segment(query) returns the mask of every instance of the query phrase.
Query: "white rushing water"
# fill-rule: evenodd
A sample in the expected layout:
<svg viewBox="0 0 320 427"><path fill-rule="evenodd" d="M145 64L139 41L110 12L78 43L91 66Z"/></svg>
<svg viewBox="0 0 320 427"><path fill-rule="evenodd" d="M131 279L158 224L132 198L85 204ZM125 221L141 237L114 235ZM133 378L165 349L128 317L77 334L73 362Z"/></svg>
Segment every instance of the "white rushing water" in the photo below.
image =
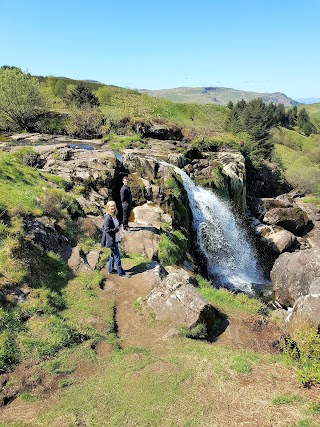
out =
<svg viewBox="0 0 320 427"><path fill-rule="evenodd" d="M261 284L266 284L267 281L260 272L255 251L249 242L246 234L234 215L231 208L227 202L222 200L210 190L197 186L187 174L179 168L164 162L159 162L165 165L172 167L176 173L180 175L189 198L189 202L193 217L192 227L196 232L198 246L207 259L208 277L216 284L241 290L247 293L253 293L254 285Z"/></svg>

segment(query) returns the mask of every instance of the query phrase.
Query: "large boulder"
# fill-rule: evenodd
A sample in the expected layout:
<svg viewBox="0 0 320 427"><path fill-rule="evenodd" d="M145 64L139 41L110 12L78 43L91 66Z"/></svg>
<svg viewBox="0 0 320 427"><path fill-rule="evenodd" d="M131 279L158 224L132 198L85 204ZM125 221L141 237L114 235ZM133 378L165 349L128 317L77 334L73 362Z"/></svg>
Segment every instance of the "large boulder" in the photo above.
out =
<svg viewBox="0 0 320 427"><path fill-rule="evenodd" d="M181 141L183 139L182 128L176 125L171 125L169 126L163 123L149 122L137 122L133 124L133 128L137 133L141 133L144 138L151 138L163 140L177 140Z"/></svg>
<svg viewBox="0 0 320 427"><path fill-rule="evenodd" d="M143 255L150 260L158 260L158 249L160 237L160 231L161 223L164 222L171 224L172 223L172 219L170 215L165 213L160 207L150 202L144 204L133 209L134 222L129 221L130 229L130 234L121 231L121 241L120 246L125 253L138 253Z"/></svg>
<svg viewBox="0 0 320 427"><path fill-rule="evenodd" d="M275 298L280 304L288 307L292 307L297 299L302 296L310 294L310 287L313 286L313 293L316 285L316 279L320 278L320 248L313 248L293 253L284 253L279 256L270 272Z"/></svg>
<svg viewBox="0 0 320 427"><path fill-rule="evenodd" d="M129 223L131 228L130 229L130 233L126 233L121 230L121 238L120 247L124 252L128 254L133 253L137 253L144 256L149 260L158 260L158 249L160 238L160 233L158 229L154 227L150 226L143 226L137 223Z"/></svg>
<svg viewBox="0 0 320 427"><path fill-rule="evenodd" d="M201 296L196 290L192 284L192 277L189 273L182 269L172 269L165 279L160 282L145 299L146 304L154 311L157 319L162 320L169 320L175 323L176 326L184 326L188 328L192 328L200 323L205 324L208 334L213 329L217 319L218 311Z"/></svg>
<svg viewBox="0 0 320 427"><path fill-rule="evenodd" d="M281 208L285 208L294 207L294 203L293 199L286 195L282 195L275 198L249 198L249 206L254 216L262 220L266 213L272 209Z"/></svg>
<svg viewBox="0 0 320 427"><path fill-rule="evenodd" d="M290 331L294 334L295 331L300 331L307 327L313 327L320 331L320 283L318 283L318 294L310 294L305 296L301 296L296 302L290 315L288 320L289 326ZM320 282L320 279L317 280Z"/></svg>
<svg viewBox="0 0 320 427"><path fill-rule="evenodd" d="M297 242L297 237L292 233L280 227L274 226L269 226L260 223L254 227L256 231L260 236L261 240L268 245L272 252L279 255L280 254L291 249L296 246Z"/></svg>
<svg viewBox="0 0 320 427"><path fill-rule="evenodd" d="M308 223L308 217L305 211L299 208L293 208L275 208L270 210L264 215L263 222L264 222L270 225L277 225L286 229L296 235L300 235L304 233L305 228Z"/></svg>

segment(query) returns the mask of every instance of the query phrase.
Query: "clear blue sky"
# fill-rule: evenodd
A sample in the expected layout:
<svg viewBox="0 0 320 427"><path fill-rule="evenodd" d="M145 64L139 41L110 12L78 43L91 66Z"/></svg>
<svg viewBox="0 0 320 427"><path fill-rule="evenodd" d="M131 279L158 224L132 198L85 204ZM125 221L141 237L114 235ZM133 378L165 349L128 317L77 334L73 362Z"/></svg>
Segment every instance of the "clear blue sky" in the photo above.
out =
<svg viewBox="0 0 320 427"><path fill-rule="evenodd" d="M79 0L56 0L52 2L41 0L2 0L1 5L0 44L0 65L15 65L32 74L62 76L78 79L92 79L122 87L156 89L184 86L221 86L261 92L283 92L292 98L307 97L320 97L320 0L314 0L174 0L168 1L124 0L120 1L98 0L85 1Z"/></svg>

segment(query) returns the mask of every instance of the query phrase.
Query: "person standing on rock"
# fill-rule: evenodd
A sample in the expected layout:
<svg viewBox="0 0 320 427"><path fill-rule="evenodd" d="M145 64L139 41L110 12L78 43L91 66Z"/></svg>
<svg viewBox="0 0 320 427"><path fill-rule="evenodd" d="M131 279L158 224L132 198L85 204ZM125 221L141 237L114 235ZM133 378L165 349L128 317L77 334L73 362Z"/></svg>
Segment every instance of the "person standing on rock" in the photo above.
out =
<svg viewBox="0 0 320 427"><path fill-rule="evenodd" d="M120 278L130 277L123 269L121 263L121 259L118 244L120 240L119 221L117 217L117 213L116 203L113 201L109 201L106 206L106 214L104 220L104 225L102 237L101 242L101 247L107 247L111 249L108 267L108 274L112 274L114 271L114 264Z"/></svg>
<svg viewBox="0 0 320 427"><path fill-rule="evenodd" d="M123 230L125 231L129 231L128 221L132 204L132 197L130 189L128 186L128 177L124 176L122 180L123 184L120 191L120 196L122 204L123 214L123 222L122 220L123 226Z"/></svg>

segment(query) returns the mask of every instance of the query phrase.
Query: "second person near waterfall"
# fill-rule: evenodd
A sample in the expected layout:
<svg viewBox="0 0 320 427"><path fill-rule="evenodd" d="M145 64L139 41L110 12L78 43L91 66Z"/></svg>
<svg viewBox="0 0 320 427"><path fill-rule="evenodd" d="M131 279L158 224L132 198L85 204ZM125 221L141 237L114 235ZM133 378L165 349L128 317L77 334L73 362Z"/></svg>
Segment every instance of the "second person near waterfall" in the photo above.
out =
<svg viewBox="0 0 320 427"><path fill-rule="evenodd" d="M127 232L129 232L129 230L128 221L132 204L132 197L130 189L128 185L129 181L128 176L124 176L122 180L123 184L120 191L120 196L122 204L123 216L123 221L122 219L123 226L123 230Z"/></svg>

